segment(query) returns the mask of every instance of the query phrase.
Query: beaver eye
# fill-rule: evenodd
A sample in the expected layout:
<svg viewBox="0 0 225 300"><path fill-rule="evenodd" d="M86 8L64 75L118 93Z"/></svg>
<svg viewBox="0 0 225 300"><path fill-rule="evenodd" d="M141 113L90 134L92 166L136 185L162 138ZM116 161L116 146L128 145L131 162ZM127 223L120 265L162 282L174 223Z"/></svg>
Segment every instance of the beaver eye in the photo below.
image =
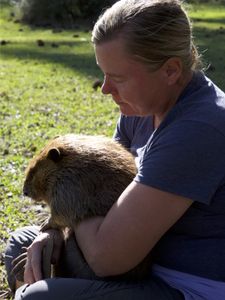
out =
<svg viewBox="0 0 225 300"><path fill-rule="evenodd" d="M33 178L35 173L35 169L33 168L31 168L27 174L27 178L28 176L31 180Z"/></svg>

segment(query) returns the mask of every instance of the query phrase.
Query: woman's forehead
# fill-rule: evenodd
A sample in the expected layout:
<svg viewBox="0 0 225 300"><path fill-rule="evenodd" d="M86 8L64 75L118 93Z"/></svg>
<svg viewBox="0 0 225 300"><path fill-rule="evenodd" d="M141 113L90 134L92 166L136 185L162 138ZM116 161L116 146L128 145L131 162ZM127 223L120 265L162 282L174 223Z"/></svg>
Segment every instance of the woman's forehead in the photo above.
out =
<svg viewBox="0 0 225 300"><path fill-rule="evenodd" d="M121 39L115 39L95 45L95 53L98 55L106 55L106 56L114 54L116 55L129 56L125 46L125 42Z"/></svg>
<svg viewBox="0 0 225 300"><path fill-rule="evenodd" d="M100 68L104 70L109 68L112 73L114 69L126 69L131 67L137 64L137 60L136 62L131 55L127 52L124 42L120 39L116 39L118 40L114 40L97 45L95 45L95 48L96 62Z"/></svg>

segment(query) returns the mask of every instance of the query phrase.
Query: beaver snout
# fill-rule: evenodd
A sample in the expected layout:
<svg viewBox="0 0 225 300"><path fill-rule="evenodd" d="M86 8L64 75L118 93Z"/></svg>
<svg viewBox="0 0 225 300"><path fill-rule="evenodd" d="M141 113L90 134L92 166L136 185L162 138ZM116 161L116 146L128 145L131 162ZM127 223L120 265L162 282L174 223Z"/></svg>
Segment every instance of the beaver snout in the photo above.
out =
<svg viewBox="0 0 225 300"><path fill-rule="evenodd" d="M25 184L23 187L23 195L27 197L31 196L30 195L30 193L28 188Z"/></svg>

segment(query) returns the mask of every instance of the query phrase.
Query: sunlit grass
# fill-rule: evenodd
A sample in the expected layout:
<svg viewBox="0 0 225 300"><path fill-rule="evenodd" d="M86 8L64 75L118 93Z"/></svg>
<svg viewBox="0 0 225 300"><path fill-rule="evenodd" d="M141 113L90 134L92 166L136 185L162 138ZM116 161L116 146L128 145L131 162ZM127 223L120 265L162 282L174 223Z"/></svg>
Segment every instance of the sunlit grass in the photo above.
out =
<svg viewBox="0 0 225 300"><path fill-rule="evenodd" d="M202 55L206 70L206 73L221 89L225 91L225 58L224 54L225 36L225 10L224 6L217 4L213 5L207 4L209 5L189 5L190 15L192 19L194 27L194 35L196 43Z"/></svg>
<svg viewBox="0 0 225 300"><path fill-rule="evenodd" d="M11 231L19 227L37 222L37 209L30 201L22 196L22 186L25 168L30 158L51 138L59 134L69 133L102 134L112 136L115 124L119 114L118 109L109 97L103 96L99 90L93 89L92 85L95 79L103 77L96 66L92 45L90 41L90 32L81 28L73 31L54 31L50 29L32 29L15 21L10 16L10 11L7 7L0 11L0 54L1 58L0 75L0 201L0 252L4 250L6 241ZM0 290L7 287L4 268L0 265ZM43 45L37 45L41 41Z"/></svg>

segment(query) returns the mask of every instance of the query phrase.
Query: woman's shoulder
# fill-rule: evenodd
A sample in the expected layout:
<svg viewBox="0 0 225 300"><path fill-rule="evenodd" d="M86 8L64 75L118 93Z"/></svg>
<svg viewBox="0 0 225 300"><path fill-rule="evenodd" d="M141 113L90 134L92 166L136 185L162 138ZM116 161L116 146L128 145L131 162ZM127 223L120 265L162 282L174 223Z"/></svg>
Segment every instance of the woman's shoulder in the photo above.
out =
<svg viewBox="0 0 225 300"><path fill-rule="evenodd" d="M193 78L180 97L177 103L171 111L163 122L162 127L166 128L169 124L171 129L175 126L175 127L180 126L183 122L187 128L189 127L193 129L193 125L197 128L205 127L205 130L209 130L213 129L218 132L225 136L224 130L225 126L225 93L221 90L209 79L201 72L199 72L194 74ZM195 134L195 129L192 133Z"/></svg>

